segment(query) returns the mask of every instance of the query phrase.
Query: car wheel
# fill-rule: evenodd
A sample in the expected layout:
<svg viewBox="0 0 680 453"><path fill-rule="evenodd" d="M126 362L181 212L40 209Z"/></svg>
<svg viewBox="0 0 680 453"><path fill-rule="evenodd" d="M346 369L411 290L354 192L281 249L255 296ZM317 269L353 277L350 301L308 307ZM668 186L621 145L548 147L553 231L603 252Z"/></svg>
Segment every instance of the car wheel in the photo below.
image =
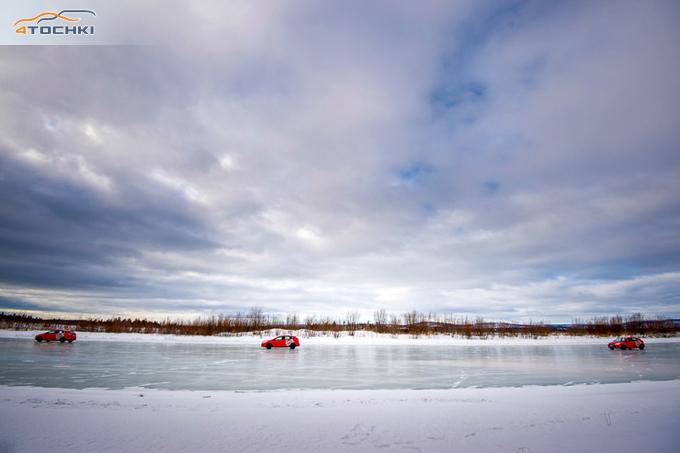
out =
<svg viewBox="0 0 680 453"><path fill-rule="evenodd" d="M616 348L614 346L610 345L607 347L611 350L613 350Z"/></svg>
<svg viewBox="0 0 680 453"><path fill-rule="evenodd" d="M291 343L293 344L289 344L291 345L289 346L291 350L292 350L296 348L296 344L295 343Z"/></svg>
<svg viewBox="0 0 680 453"><path fill-rule="evenodd" d="M72 343L74 341L72 340L68 340L68 343Z"/></svg>
<svg viewBox="0 0 680 453"><path fill-rule="evenodd" d="M642 350L646 347L645 346L644 344L640 344L639 347L640 350Z"/></svg>
<svg viewBox="0 0 680 453"><path fill-rule="evenodd" d="M43 341L42 337L38 337L37 336L36 341L40 343L41 342Z"/></svg>
<svg viewBox="0 0 680 453"><path fill-rule="evenodd" d="M270 350L271 348L272 350L272 344L268 343L266 346L266 349Z"/></svg>
<svg viewBox="0 0 680 453"><path fill-rule="evenodd" d="M64 343L66 341L65 338L60 338L59 342L60 341L62 343Z"/></svg>
<svg viewBox="0 0 680 453"><path fill-rule="evenodd" d="M626 350L627 348L627 346L625 345L621 345L621 350Z"/></svg>

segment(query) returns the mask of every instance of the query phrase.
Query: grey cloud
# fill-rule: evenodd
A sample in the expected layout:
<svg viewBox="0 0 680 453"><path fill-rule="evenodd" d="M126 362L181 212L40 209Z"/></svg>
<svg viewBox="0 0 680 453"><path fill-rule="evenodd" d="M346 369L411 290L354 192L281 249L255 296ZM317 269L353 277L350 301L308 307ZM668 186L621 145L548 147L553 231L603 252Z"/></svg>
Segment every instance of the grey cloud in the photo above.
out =
<svg viewBox="0 0 680 453"><path fill-rule="evenodd" d="M138 46L1 48L0 140L0 283L7 285L0 295L34 301L36 291L54 290L61 306L81 312L197 313L239 310L258 304L272 311L322 312L356 309L370 315L374 307L470 312L506 319L544 316L562 319L585 314L645 309L671 314L679 313L677 298L657 276L676 273L680 264L678 119L679 111L677 6L670 2L568 3L548 7L541 3L491 2L405 4L273 2L255 7L249 2L197 6L179 3L186 15L146 23ZM625 291L624 303L575 290L636 281L644 291ZM135 19L124 20L124 9L101 5L121 41L143 25ZM170 29L177 30L174 45L166 45ZM138 18L153 8L141 3Z"/></svg>

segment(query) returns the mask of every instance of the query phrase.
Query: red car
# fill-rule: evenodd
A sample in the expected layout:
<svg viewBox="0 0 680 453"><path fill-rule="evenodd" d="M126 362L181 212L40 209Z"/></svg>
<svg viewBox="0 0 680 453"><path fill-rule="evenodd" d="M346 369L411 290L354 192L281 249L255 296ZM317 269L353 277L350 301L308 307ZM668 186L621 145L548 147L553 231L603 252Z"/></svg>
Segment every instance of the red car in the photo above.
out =
<svg viewBox="0 0 680 453"><path fill-rule="evenodd" d="M34 337L37 342L47 341L45 342L55 341L59 341L63 343L67 341L71 343L76 340L77 335L75 331L65 330L51 330L44 333L39 334Z"/></svg>
<svg viewBox="0 0 680 453"><path fill-rule="evenodd" d="M608 344L609 349L613 350L616 349L620 349L622 350L638 348L642 351L645 347L644 341L636 337L620 337L615 339Z"/></svg>
<svg viewBox="0 0 680 453"><path fill-rule="evenodd" d="M273 347L289 347L290 349L294 349L299 346L300 346L300 342L296 336L286 335L282 335L270 340L265 341L261 343L261 347L265 347L270 350Z"/></svg>

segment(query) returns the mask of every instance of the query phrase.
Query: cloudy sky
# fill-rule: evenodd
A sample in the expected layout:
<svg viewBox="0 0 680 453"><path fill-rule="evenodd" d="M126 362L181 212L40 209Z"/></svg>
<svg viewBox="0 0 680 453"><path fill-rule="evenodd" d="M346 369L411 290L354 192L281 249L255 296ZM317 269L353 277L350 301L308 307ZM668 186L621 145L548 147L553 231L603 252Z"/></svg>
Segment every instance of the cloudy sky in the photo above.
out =
<svg viewBox="0 0 680 453"><path fill-rule="evenodd" d="M340 315L356 310L369 319L376 307L398 312L414 309L509 320L568 321L576 317L635 312L680 317L680 4L676 1L557 2L224 1L211 5L207 2L163 2L174 14L158 15L157 4L80 2L97 7L99 32L123 46L0 46L0 309L83 315L187 316L242 311L258 305L266 311Z"/></svg>

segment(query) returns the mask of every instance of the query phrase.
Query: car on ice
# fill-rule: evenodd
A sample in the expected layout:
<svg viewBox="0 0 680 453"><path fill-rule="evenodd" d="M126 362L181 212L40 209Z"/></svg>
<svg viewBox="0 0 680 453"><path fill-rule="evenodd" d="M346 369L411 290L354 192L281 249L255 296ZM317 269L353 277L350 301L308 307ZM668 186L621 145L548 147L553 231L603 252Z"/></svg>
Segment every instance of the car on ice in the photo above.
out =
<svg viewBox="0 0 680 453"><path fill-rule="evenodd" d="M616 349L620 349L622 350L639 348L641 350L645 349L645 344L643 340L636 337L630 337L620 337L615 339L608 344L609 349L613 350Z"/></svg>
<svg viewBox="0 0 680 453"><path fill-rule="evenodd" d="M271 349L274 347L289 347L290 349L294 349L300 345L299 339L295 336L289 335L281 335L269 340L264 341L261 343L261 347L265 347L267 349Z"/></svg>
<svg viewBox="0 0 680 453"><path fill-rule="evenodd" d="M46 341L45 342L55 341L59 341L62 343L67 342L71 343L76 340L77 335L75 331L67 330L49 330L49 331L39 334L35 336L35 340L38 342Z"/></svg>

